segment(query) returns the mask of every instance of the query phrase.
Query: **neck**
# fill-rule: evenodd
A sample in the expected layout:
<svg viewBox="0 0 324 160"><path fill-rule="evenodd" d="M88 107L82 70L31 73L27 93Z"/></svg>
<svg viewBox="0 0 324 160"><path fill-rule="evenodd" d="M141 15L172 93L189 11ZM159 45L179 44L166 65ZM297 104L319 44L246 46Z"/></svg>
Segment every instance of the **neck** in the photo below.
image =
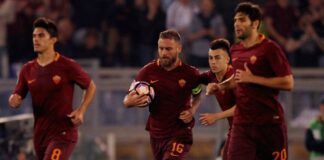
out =
<svg viewBox="0 0 324 160"><path fill-rule="evenodd" d="M253 31L250 36L243 40L242 41L243 46L246 48L248 48L258 43L259 43L260 39L259 38L259 33L257 31Z"/></svg>
<svg viewBox="0 0 324 160"><path fill-rule="evenodd" d="M174 69L178 66L179 66L179 65L181 62L179 58L176 58L178 59L174 62L176 63L174 63L169 67L163 67L165 70L170 71Z"/></svg>
<svg viewBox="0 0 324 160"><path fill-rule="evenodd" d="M44 66L50 63L54 60L55 56L55 52L54 49L53 49L40 53L38 53L37 60L38 63L42 66Z"/></svg>
<svg viewBox="0 0 324 160"><path fill-rule="evenodd" d="M227 71L228 66L225 67L227 68L219 72L215 73L216 77L216 79L219 81L217 82L221 82L223 78Z"/></svg>

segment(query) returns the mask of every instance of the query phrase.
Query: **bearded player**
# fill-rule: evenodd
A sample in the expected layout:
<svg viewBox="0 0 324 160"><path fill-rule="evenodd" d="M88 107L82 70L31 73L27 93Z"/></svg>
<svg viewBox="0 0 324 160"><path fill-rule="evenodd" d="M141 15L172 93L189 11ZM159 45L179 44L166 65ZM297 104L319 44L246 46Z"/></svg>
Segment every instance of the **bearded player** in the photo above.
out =
<svg viewBox="0 0 324 160"><path fill-rule="evenodd" d="M194 124L194 119L193 117L200 103L200 96L201 88L198 82L199 78L199 71L193 67L183 63L179 57L182 49L181 38L178 32L174 30L167 30L160 33L158 44L158 59L151 62L144 66L139 72L134 81L145 81L151 84L155 91L155 98L149 105L150 114L147 123L146 128L149 132L150 136L151 149L156 160L184 160L190 149L193 142L192 131ZM130 93L125 96L124 103L125 107L140 107L148 105L148 95L137 95L135 91L130 91Z"/></svg>

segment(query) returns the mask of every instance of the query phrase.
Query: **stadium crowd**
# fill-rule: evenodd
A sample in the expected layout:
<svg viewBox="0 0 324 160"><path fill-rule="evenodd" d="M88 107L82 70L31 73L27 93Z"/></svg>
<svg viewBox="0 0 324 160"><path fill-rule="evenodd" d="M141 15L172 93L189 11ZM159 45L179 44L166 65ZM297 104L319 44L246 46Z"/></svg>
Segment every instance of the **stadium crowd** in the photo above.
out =
<svg viewBox="0 0 324 160"><path fill-rule="evenodd" d="M14 63L23 63L35 57L32 46L32 23L37 17L44 16L54 20L58 25L60 37L56 46L58 51L69 57L77 59L99 59L101 66L110 67L141 66L154 58L156 54L156 43L159 32L167 28L175 28L183 35L182 41L185 45L183 57L189 64L199 67L206 67L208 44L213 39L223 37L235 42L233 34L233 9L240 0L231 1L221 0L119 0L96 0L92 1L82 0L0 0L0 51L1 63L8 63L12 74ZM292 67L316 67L323 66L324 36L324 2L320 0L253 0L262 6L265 14L263 24L261 28L262 32L279 43L286 52Z"/></svg>

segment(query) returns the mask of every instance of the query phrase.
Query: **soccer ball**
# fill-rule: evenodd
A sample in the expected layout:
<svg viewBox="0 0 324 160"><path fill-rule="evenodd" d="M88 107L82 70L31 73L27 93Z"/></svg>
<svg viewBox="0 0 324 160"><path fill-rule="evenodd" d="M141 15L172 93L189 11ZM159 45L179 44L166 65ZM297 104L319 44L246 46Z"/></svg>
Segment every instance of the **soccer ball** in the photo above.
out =
<svg viewBox="0 0 324 160"><path fill-rule="evenodd" d="M149 99L148 104L150 104L153 100L155 96L155 92L153 87L147 82L143 81L137 81L133 82L130 88L130 91L134 90L138 95L148 95Z"/></svg>

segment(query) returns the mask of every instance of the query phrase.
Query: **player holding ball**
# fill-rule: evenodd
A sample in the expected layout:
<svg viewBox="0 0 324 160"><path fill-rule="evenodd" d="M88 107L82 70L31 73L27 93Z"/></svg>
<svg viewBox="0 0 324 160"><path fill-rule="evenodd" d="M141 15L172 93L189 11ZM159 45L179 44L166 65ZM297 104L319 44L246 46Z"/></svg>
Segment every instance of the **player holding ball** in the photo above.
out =
<svg viewBox="0 0 324 160"><path fill-rule="evenodd" d="M177 160L184 160L193 142L192 132L192 128L194 124L193 116L197 109L200 103L200 98L201 88L199 84L199 73L198 69L183 63L179 57L182 49L180 34L174 30L167 30L160 33L158 44L158 59L151 62L146 65L140 70L133 83L137 83L137 81L144 81L149 83L154 88L155 94L153 101L149 103L150 99L148 94L138 94L136 91L131 89L124 99L124 104L126 108L135 107L141 107L149 105L150 114L147 123L146 128L149 132L150 136L151 149L156 160L164 160L168 159Z"/></svg>

